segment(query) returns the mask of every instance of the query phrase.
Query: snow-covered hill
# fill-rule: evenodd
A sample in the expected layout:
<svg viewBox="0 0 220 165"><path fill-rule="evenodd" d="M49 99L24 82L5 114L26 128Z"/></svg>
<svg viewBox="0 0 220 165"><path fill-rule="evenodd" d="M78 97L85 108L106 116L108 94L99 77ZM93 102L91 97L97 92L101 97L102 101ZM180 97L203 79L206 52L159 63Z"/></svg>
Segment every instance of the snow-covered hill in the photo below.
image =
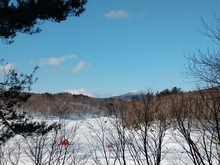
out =
<svg viewBox="0 0 220 165"><path fill-rule="evenodd" d="M137 98L141 98L146 97L146 93L142 91L138 90L134 90L132 91L122 95L116 96L113 98L123 98L128 99Z"/></svg>
<svg viewBox="0 0 220 165"><path fill-rule="evenodd" d="M70 120L66 120L62 121L64 128L57 132L52 132L48 135L25 138L19 135L9 141L6 145L2 146L0 161L7 162L8 165L14 164L23 165L33 165L41 162L52 162L51 165L60 164L68 164L66 165L75 164L93 165L100 164L111 164L120 165L124 160L128 165L143 164L146 162L143 147L147 144L151 147L147 153L151 161L154 160L154 155L150 153L157 150L158 127L156 122L151 125L148 129L148 138L147 143L143 143L140 130L128 129L121 130L120 123L117 119L110 117L100 117L98 118L81 118ZM187 149L187 144L183 137L177 129L172 128L168 128L164 134L161 155L161 165L192 165L193 163L185 150L181 146L181 145ZM131 139L124 144L120 136L124 136L127 138ZM193 137L198 137L198 132L191 132ZM61 141L68 141L68 145L62 145ZM118 127L120 131L126 131L123 135L118 133ZM213 164L217 163L214 157L212 158ZM49 121L47 122L53 122L57 119Z"/></svg>

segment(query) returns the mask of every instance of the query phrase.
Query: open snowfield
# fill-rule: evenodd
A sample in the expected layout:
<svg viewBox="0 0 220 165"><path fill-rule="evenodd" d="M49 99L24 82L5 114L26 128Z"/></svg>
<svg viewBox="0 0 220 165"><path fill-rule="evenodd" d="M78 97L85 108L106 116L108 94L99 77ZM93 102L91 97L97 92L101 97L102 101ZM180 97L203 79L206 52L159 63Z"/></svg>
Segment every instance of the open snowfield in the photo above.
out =
<svg viewBox="0 0 220 165"><path fill-rule="evenodd" d="M123 157L127 165L134 165L138 158L140 163L144 164L145 159L143 154L141 153L141 149L136 146L136 150L126 145L123 149L123 143L121 143L121 136L118 134L116 125L119 126L116 119L108 117L102 117L98 118L84 118L76 119L60 120L64 127L65 128L58 132L53 132L49 135L46 135L42 137L38 136L34 138L26 138L19 136L17 136L9 141L3 148L2 157L2 162L6 164L30 165L37 164L36 162L39 161L39 164L58 164L56 165L65 164L85 164L92 165L99 164L103 165L108 164L110 165L115 164L123 164ZM162 145L162 158L161 165L190 165L192 162L189 157L180 145L181 143L187 147L187 145L177 129L168 129L165 134ZM128 137L127 144L129 144L129 140L133 142L137 139L137 145L141 141L138 130L132 130L124 129L125 137ZM149 138L153 138L157 136L158 132L156 130L156 124L153 124L149 129ZM61 146L59 142L65 139L70 143L66 146ZM49 122L59 121L50 119Z"/></svg>

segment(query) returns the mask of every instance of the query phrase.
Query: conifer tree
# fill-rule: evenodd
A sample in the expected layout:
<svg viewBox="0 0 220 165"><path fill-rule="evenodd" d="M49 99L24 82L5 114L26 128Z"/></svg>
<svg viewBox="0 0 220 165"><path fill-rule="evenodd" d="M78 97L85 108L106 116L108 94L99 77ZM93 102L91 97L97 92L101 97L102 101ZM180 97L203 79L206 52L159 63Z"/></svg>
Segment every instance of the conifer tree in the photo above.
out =
<svg viewBox="0 0 220 165"><path fill-rule="evenodd" d="M14 1L6 0L0 0L0 38L2 38L4 42L8 43L12 43L14 38L18 32L22 33L31 34L37 33L41 31L39 27L35 27L43 22L48 20L54 22L58 22L65 21L68 17L75 16L80 16L81 13L85 11L84 5L87 3L87 0L18 0Z"/></svg>
<svg viewBox="0 0 220 165"><path fill-rule="evenodd" d="M31 117L26 114L22 109L19 109L20 105L28 100L29 97L31 96L29 92L32 86L36 81L34 74L37 68L35 68L33 72L29 75L23 74L18 74L16 70L12 68L7 70L2 59L1 64L2 62L1 73L5 74L0 82L0 145L6 142L17 134L24 136L24 137L33 135L34 134L43 134L47 133L53 129L58 128L58 124L54 123L48 126L46 122L39 122L33 121Z"/></svg>

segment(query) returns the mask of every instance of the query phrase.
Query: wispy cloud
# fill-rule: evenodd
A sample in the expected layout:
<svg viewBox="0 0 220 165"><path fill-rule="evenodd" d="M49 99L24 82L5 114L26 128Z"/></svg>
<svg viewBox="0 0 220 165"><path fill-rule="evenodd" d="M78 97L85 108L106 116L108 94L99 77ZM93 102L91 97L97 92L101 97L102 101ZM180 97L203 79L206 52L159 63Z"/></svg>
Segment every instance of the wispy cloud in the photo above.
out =
<svg viewBox="0 0 220 165"><path fill-rule="evenodd" d="M91 63L80 61L82 62L79 62L73 70L73 73L76 74L77 74L81 71L89 68L90 64Z"/></svg>
<svg viewBox="0 0 220 165"><path fill-rule="evenodd" d="M3 66L0 66L0 73L1 75L6 74L8 74L10 70L15 70L15 68L14 64L9 63Z"/></svg>
<svg viewBox="0 0 220 165"><path fill-rule="evenodd" d="M167 81L174 82L175 80L176 79L180 77L181 75L182 77L182 73L177 71L175 71L171 72L168 76L164 77L164 80Z"/></svg>
<svg viewBox="0 0 220 165"><path fill-rule="evenodd" d="M40 63L39 64L40 66L47 65L51 65L55 66L58 65L66 60L76 58L78 57L74 55L70 55L68 56L63 56L58 58L54 57L49 58L45 59L40 59Z"/></svg>
<svg viewBox="0 0 220 165"><path fill-rule="evenodd" d="M64 91L72 94L81 94L86 95L92 97L97 97L95 96L97 95L92 92L88 90L84 89L79 89L75 90L69 89L70 90L66 90Z"/></svg>
<svg viewBox="0 0 220 165"><path fill-rule="evenodd" d="M118 19L123 18L127 18L129 16L128 12L127 12L123 10L113 10L105 14L105 18L106 17L109 19L116 19L114 18Z"/></svg>
<svg viewBox="0 0 220 165"><path fill-rule="evenodd" d="M173 77L169 76L168 76L163 79L166 81L174 82L172 81L174 81Z"/></svg>

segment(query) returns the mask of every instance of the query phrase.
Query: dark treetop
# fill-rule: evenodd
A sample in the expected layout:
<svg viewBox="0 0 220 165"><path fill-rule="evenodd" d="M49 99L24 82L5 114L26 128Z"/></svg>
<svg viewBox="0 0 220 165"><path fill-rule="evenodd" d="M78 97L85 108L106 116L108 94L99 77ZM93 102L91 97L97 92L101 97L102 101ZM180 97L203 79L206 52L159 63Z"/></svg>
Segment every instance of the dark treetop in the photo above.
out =
<svg viewBox="0 0 220 165"><path fill-rule="evenodd" d="M12 39L15 37L17 32L31 34L40 32L40 28L35 26L45 20L56 22L66 21L67 17L74 16L78 16L85 11L84 5L87 3L87 0L18 0L14 1L6 0L0 0L0 36L4 42L8 43L12 43L13 41Z"/></svg>

